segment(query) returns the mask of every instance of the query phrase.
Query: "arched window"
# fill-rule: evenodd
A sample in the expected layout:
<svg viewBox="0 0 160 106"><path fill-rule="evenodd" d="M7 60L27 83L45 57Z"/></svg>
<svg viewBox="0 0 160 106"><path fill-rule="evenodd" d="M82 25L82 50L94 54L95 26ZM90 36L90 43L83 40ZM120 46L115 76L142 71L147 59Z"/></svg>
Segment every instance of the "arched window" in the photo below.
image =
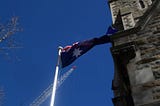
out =
<svg viewBox="0 0 160 106"><path fill-rule="evenodd" d="M141 8L145 8L145 4L144 4L143 0L139 0L139 1Z"/></svg>

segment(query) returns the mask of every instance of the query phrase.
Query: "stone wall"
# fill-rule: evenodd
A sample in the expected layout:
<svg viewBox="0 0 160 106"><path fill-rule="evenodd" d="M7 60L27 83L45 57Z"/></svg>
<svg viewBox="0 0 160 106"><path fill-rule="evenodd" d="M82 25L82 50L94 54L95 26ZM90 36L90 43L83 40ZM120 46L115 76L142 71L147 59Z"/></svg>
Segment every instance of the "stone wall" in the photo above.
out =
<svg viewBox="0 0 160 106"><path fill-rule="evenodd" d="M133 25L137 22L138 22L138 20L144 13L147 9L152 3L152 0L142 0L144 4L145 7L143 9L141 6L139 0L109 0L109 4L111 9L113 24L114 24L115 21L120 10L120 14L121 12L122 17L128 14L130 14L134 17L131 17L134 19L135 23ZM127 29L126 27L125 29Z"/></svg>
<svg viewBox="0 0 160 106"><path fill-rule="evenodd" d="M130 82L131 92L132 90L132 95L135 105L136 106L160 106L160 12L153 17L144 29L136 33L129 35L120 37L113 40L114 44L113 43L114 47L115 47L126 44L131 42L134 44L135 48L135 52L136 56L130 60L129 61L126 66L127 68L129 78Z"/></svg>

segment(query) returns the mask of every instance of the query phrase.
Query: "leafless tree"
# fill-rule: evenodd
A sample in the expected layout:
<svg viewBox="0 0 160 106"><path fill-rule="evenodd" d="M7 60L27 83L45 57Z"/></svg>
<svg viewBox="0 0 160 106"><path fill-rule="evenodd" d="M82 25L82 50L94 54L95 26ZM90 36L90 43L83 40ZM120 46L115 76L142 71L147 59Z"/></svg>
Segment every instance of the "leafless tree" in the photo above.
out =
<svg viewBox="0 0 160 106"><path fill-rule="evenodd" d="M0 106L3 106L4 96L4 91L1 87L0 89Z"/></svg>
<svg viewBox="0 0 160 106"><path fill-rule="evenodd" d="M2 54L6 57L9 57L9 50L13 49L22 48L22 46L19 46L16 41L16 37L15 37L17 32L22 31L22 29L19 24L18 21L18 17L12 17L8 22L4 24L2 23L0 23L0 54Z"/></svg>

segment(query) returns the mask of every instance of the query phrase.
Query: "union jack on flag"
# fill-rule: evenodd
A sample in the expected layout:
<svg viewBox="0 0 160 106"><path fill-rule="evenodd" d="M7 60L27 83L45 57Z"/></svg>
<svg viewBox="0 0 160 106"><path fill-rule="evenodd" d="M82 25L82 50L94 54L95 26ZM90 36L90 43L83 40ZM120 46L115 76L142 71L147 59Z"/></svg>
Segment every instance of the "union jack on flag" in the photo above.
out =
<svg viewBox="0 0 160 106"><path fill-rule="evenodd" d="M96 45L103 44L111 42L110 39L110 37L108 35L112 34L116 32L117 32L117 30L112 28L113 27L109 27L106 35L104 35L98 38L94 38L89 40L86 40L81 42L77 42L75 43L71 46L67 46L62 49L61 55L60 59L61 57L61 64L62 68L67 66L71 64L73 62L79 57L85 53Z"/></svg>
<svg viewBox="0 0 160 106"><path fill-rule="evenodd" d="M61 62L62 68L69 65L70 64L74 61L79 57L85 53L89 50L94 46L94 43L91 41L85 41L81 42L77 42L75 43L71 46L67 46L62 49L61 56Z"/></svg>

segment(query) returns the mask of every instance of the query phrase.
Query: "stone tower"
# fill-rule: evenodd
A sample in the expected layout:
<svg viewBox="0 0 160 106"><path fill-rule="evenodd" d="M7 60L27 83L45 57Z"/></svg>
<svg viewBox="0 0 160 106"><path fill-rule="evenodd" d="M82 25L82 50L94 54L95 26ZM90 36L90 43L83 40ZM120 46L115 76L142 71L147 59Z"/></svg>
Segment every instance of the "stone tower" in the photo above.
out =
<svg viewBox="0 0 160 106"><path fill-rule="evenodd" d="M114 93L114 98L112 99L114 106L160 106L160 0L109 0L109 3L111 11L113 23L113 26L119 30L117 33L111 36L112 43L111 52L113 57L115 70L114 73L114 78L112 84L112 89Z"/></svg>

